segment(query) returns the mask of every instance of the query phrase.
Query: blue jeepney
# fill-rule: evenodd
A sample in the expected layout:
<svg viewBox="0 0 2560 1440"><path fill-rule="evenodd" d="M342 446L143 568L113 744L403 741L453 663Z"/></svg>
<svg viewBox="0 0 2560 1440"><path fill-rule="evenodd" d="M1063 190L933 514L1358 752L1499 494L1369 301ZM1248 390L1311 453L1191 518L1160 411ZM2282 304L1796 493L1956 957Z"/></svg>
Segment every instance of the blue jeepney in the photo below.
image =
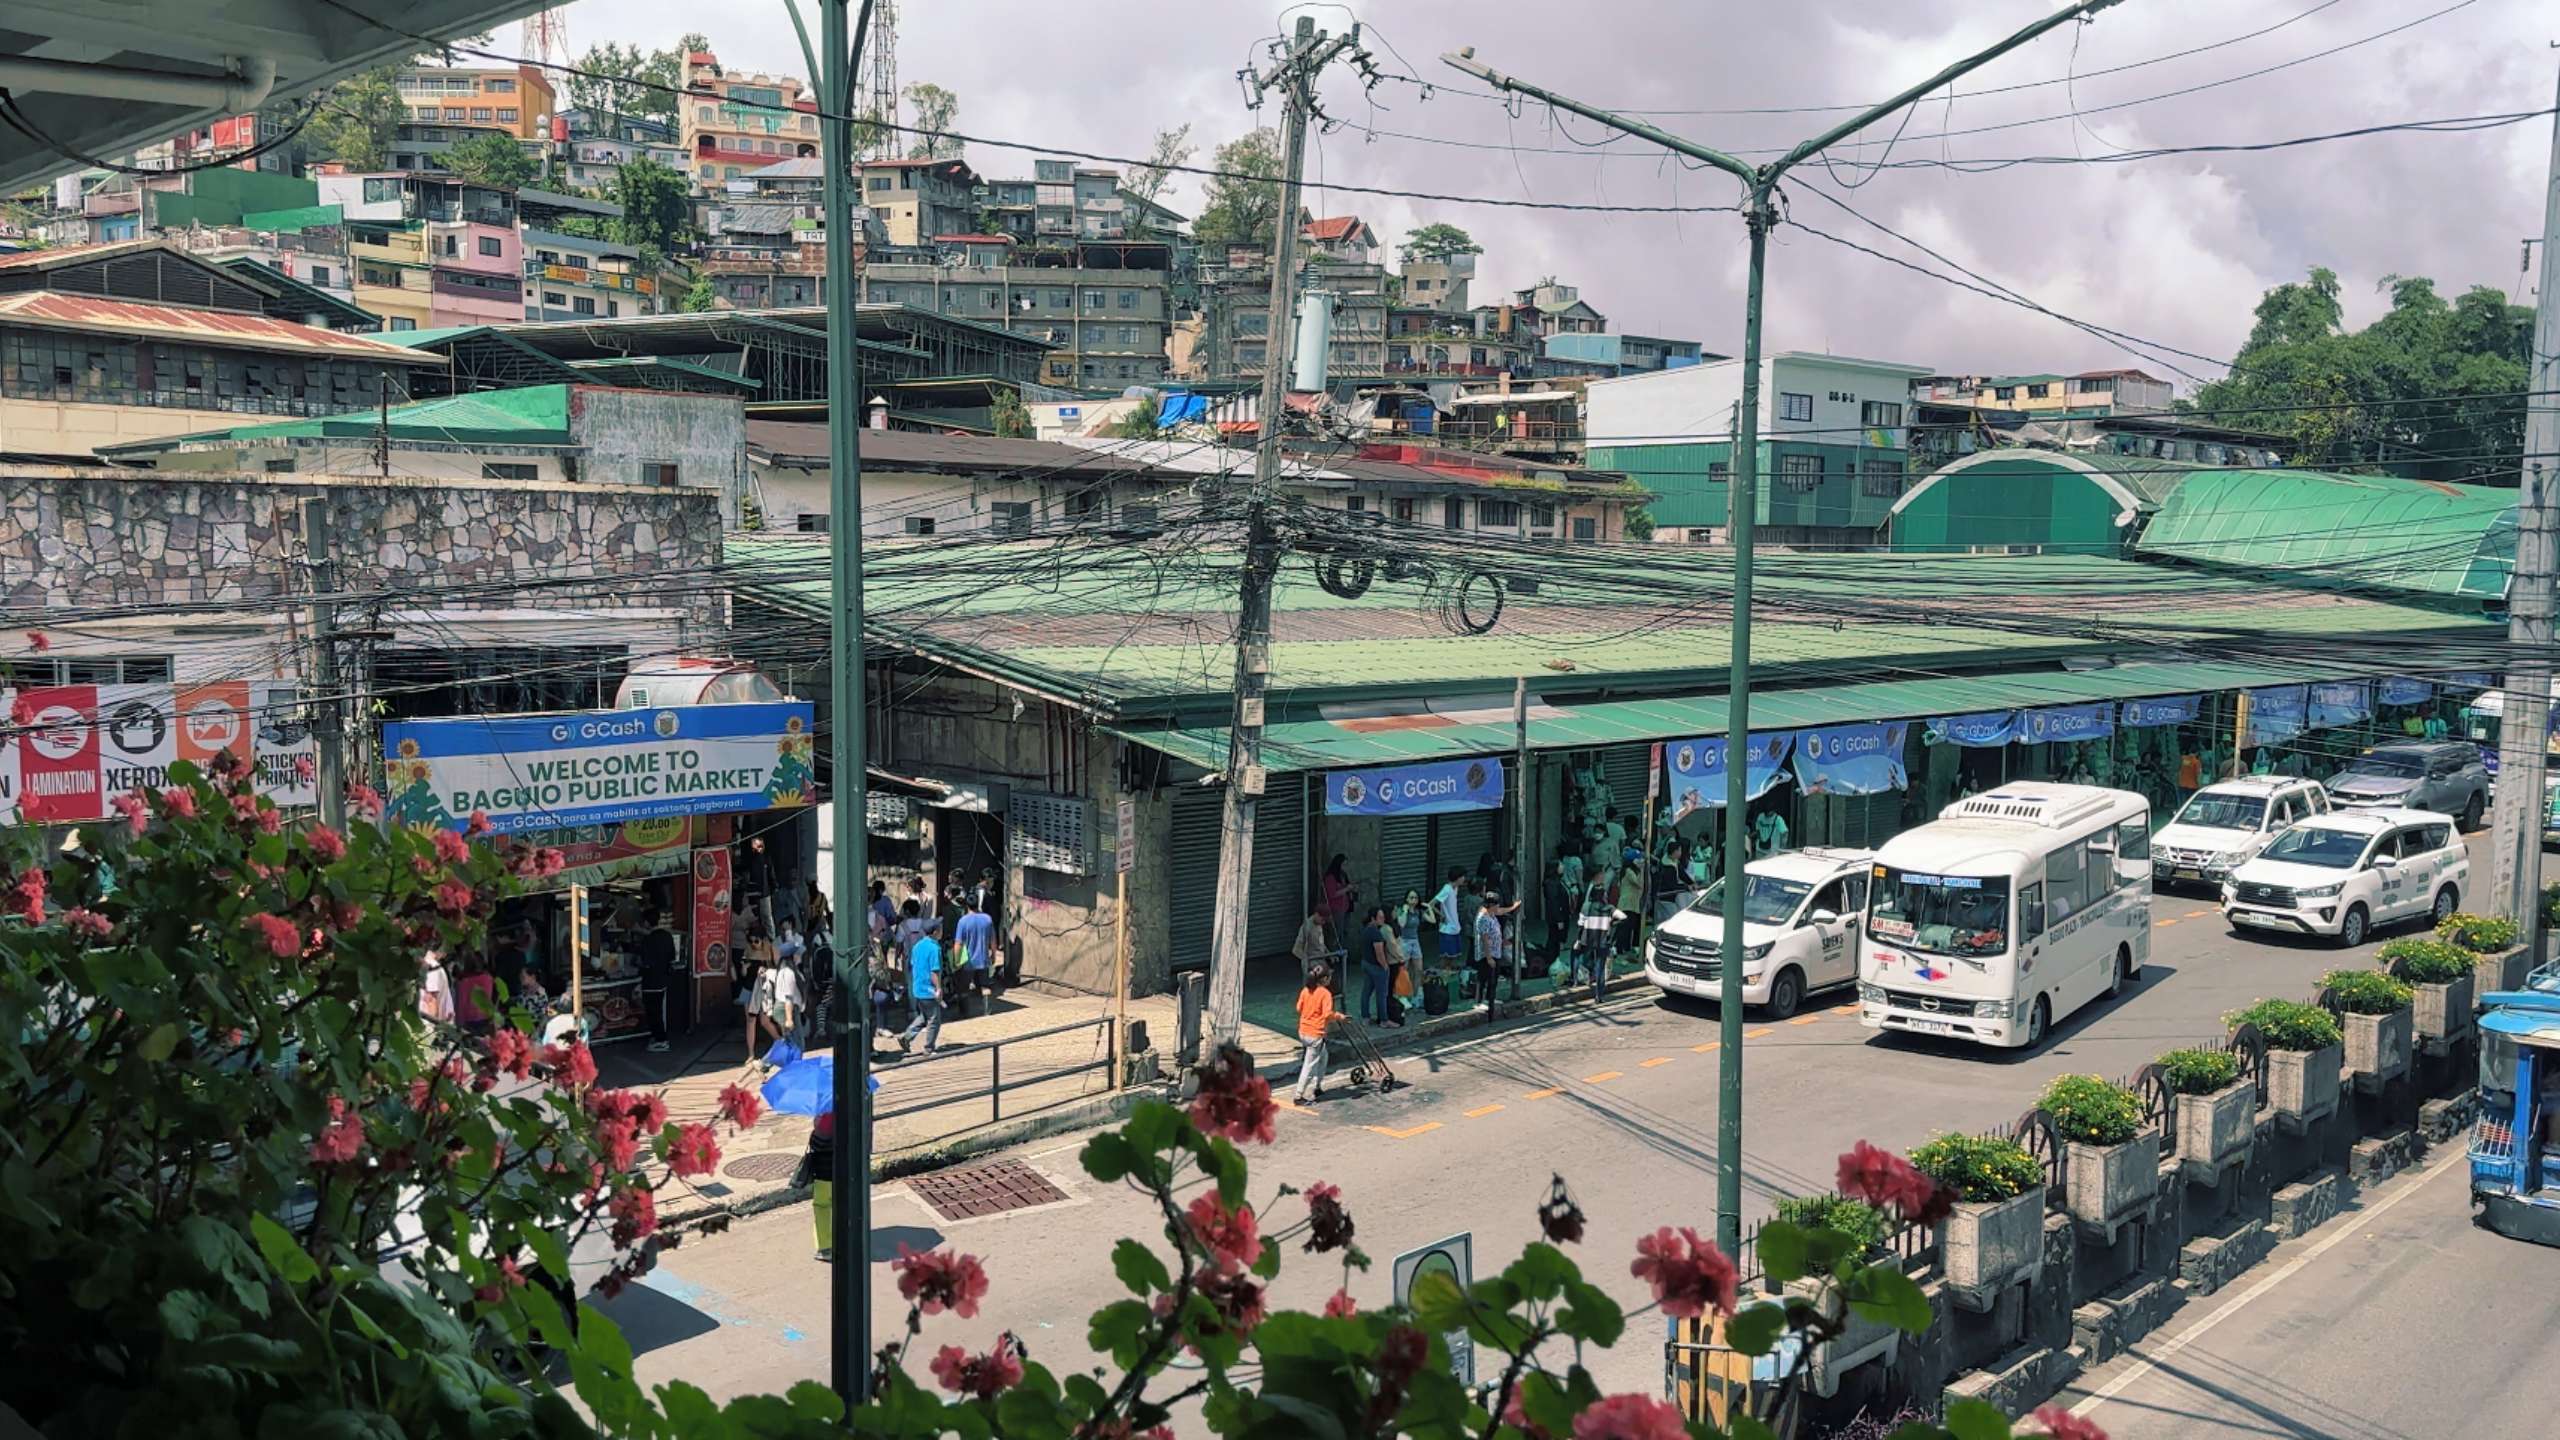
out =
<svg viewBox="0 0 2560 1440"><path fill-rule="evenodd" d="M2547 1245L2560 1245L2560 963L2535 969L2522 990L2493 992L2481 998L2479 1113L2469 1153L2472 1201L2480 1224L2498 1233Z"/></svg>

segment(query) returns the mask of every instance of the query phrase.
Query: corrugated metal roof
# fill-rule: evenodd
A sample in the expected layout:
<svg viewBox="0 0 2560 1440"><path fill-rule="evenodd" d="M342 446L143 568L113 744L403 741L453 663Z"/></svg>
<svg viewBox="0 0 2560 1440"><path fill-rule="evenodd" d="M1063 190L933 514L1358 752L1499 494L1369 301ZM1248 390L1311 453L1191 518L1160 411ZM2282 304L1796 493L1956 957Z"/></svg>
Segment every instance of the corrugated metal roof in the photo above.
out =
<svg viewBox="0 0 2560 1440"><path fill-rule="evenodd" d="M799 214L797 206L777 204L740 204L726 207L721 220L722 233L777 234L788 233Z"/></svg>
<svg viewBox="0 0 2560 1440"><path fill-rule="evenodd" d="M2135 546L2137 554L2290 575L2304 580L2493 601L2504 596L2513 566L2517 492L2402 479L2299 471L2206 468L2186 476L2170 491Z"/></svg>
<svg viewBox="0 0 2560 1440"><path fill-rule="evenodd" d="M64 330L117 333L155 339L192 340L247 348L411 365L441 364L442 360L364 335L330 331L260 315L103 299L46 290L0 296L0 322Z"/></svg>
<svg viewBox="0 0 2560 1440"><path fill-rule="evenodd" d="M508 447L566 447L575 443L569 424L569 386L556 384L460 394L393 407L386 412L359 411L337 416L219 429L101 448L100 453L125 456L342 439L368 442L386 429L395 444L480 444Z"/></svg>
<svg viewBox="0 0 2560 1440"><path fill-rule="evenodd" d="M169 248L168 242L157 236L79 245L57 246L0 255L0 269L51 269L63 264L85 262L135 251Z"/></svg>
<svg viewBox="0 0 2560 1440"><path fill-rule="evenodd" d="M1091 474L1145 474L1157 468L1145 458L1119 449L1089 450L1056 442L1016 438L865 429L859 439L865 468L915 467L935 470L1072 472ZM827 424L750 419L745 427L750 452L776 463L793 464L805 461L827 464L830 452Z"/></svg>

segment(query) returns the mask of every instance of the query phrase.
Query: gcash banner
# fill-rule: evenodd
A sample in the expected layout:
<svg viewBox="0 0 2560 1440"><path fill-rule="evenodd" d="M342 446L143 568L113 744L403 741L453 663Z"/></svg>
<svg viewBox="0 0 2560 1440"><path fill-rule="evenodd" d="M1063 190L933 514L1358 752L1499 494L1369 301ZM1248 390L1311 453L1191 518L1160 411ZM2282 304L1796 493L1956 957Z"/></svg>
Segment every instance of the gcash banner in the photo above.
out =
<svg viewBox="0 0 2560 1440"><path fill-rule="evenodd" d="M181 758L207 769L215 756L228 753L255 767L257 791L280 808L314 805L317 797L312 768L314 745L298 686L283 680L247 680L198 685L69 685L0 692L0 703L24 702L28 725L0 742L0 823L75 824L103 818L110 798L136 789L157 790L170 784L169 767Z"/></svg>
<svg viewBox="0 0 2560 1440"><path fill-rule="evenodd" d="M1684 741L1666 742L1662 749L1668 777L1668 791L1675 821L1698 810L1723 807L1728 797L1727 741L1720 737L1701 737ZM1795 732L1752 733L1745 759L1746 797L1755 800L1778 781Z"/></svg>
<svg viewBox="0 0 2560 1440"><path fill-rule="evenodd" d="M737 813L810 804L813 798L813 706L808 702L782 702L426 720L384 726L386 821L432 828L463 828L477 811L500 833L617 823L683 815Z"/></svg>
<svg viewBox="0 0 2560 1440"><path fill-rule="evenodd" d="M1903 722L1806 729L1796 732L1793 765L1800 786L1806 794L1869 795L1906 789L1908 779L1903 760L1907 724Z"/></svg>
<svg viewBox="0 0 2560 1440"><path fill-rule="evenodd" d="M1469 760L1331 773L1325 777L1326 813L1337 815L1419 815L1502 808L1505 794L1503 766L1497 756Z"/></svg>

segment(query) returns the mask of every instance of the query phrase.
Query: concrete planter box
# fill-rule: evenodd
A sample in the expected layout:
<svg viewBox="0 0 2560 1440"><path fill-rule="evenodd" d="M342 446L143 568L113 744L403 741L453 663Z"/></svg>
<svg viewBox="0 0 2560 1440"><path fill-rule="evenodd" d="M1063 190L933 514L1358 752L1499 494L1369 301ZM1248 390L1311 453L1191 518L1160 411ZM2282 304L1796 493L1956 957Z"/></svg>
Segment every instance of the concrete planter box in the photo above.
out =
<svg viewBox="0 0 2560 1440"><path fill-rule="evenodd" d="M2256 1100L2254 1081L2246 1077L2232 1085L2206 1095L2180 1095L2176 1097L2177 1159L2199 1178L2210 1181L2225 1169L2245 1159L2253 1141Z"/></svg>
<svg viewBox="0 0 2560 1440"><path fill-rule="evenodd" d="M2019 1196L1999 1202L1957 1204L1940 1229L1939 1239L1946 1285L1960 1296L1982 1306L2005 1287L2035 1278L2042 1264L2045 1191L2041 1186Z"/></svg>
<svg viewBox="0 0 2560 1440"><path fill-rule="evenodd" d="M2504 951L2475 955L2474 960L2474 979L2477 993L2521 990L2531 967L2531 957L2526 947L2518 946Z"/></svg>
<svg viewBox="0 0 2560 1440"><path fill-rule="evenodd" d="M2309 1052L2271 1050L2268 1055L2270 1099L2279 1118L2301 1128L2335 1113L2339 1102L2342 1047L2331 1046Z"/></svg>
<svg viewBox="0 0 2560 1440"><path fill-rule="evenodd" d="M2160 1136L2152 1129L2123 1144L2102 1147L2073 1142L2067 1146L2066 1210L2076 1221L2111 1238L2120 1224L2144 1211L2159 1191Z"/></svg>
<svg viewBox="0 0 2560 1440"><path fill-rule="evenodd" d="M2346 1072L2359 1089L2378 1090L2409 1071L2414 1017L2408 1009L2381 1016L2349 1014L2340 1017L2344 1031Z"/></svg>
<svg viewBox="0 0 2560 1440"><path fill-rule="evenodd" d="M1816 1348L1806 1364L1806 1376L1813 1392L1827 1399L1837 1394L1845 1377L1859 1365L1874 1363L1891 1366L1897 1359L1902 1331L1889 1324L1867 1320L1850 1308L1845 1315L1845 1329L1839 1338ZM1808 1279L1787 1284L1785 1293L1812 1302L1820 1302L1821 1281Z"/></svg>
<svg viewBox="0 0 2560 1440"><path fill-rule="evenodd" d="M2473 1012L2475 976L2464 976L2448 983L2416 985L2413 1004L2414 1032L2422 1047L2432 1054L2449 1050L2470 1034L2474 1026Z"/></svg>

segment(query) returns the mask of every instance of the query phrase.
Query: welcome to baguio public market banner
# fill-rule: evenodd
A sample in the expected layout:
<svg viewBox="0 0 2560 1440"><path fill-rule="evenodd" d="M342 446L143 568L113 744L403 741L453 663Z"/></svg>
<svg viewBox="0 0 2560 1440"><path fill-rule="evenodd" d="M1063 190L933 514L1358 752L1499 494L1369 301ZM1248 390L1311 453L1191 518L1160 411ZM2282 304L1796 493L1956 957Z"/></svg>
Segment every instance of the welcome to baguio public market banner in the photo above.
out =
<svg viewBox="0 0 2560 1440"><path fill-rule="evenodd" d="M1727 797L1727 740L1703 737L1664 746L1664 762L1668 771L1669 795L1675 822L1698 809L1723 807ZM1747 798L1757 799L1778 781L1795 732L1750 735L1745 764Z"/></svg>
<svg viewBox="0 0 2560 1440"><path fill-rule="evenodd" d="M1422 815L1501 808L1505 798L1503 769L1498 756L1468 760L1328 773L1324 779L1326 813L1337 815Z"/></svg>
<svg viewBox="0 0 2560 1440"><path fill-rule="evenodd" d="M2124 701L2121 705L2119 723L2129 729L2193 722L2199 712L2201 696L2191 694Z"/></svg>
<svg viewBox="0 0 2560 1440"><path fill-rule="evenodd" d="M1926 737L1929 743L1952 743L1969 748L1992 748L2008 744L2020 737L2019 716L2016 711L1996 711L1934 718L1928 722Z"/></svg>
<svg viewBox="0 0 2560 1440"><path fill-rule="evenodd" d="M313 776L314 744L299 686L285 680L244 680L180 686L139 684L52 686L0 692L0 704L14 711L22 700L29 719L25 729L0 740L0 824L76 824L104 818L109 799L137 788L157 790L170 784L169 768L181 759L207 769L216 755L229 754L254 768L255 790L280 808L313 805L318 797Z"/></svg>
<svg viewBox="0 0 2560 1440"><path fill-rule="evenodd" d="M2310 728L2328 728L2356 724L2372 715L2370 683L2363 681L2316 683L2310 687L2307 721Z"/></svg>
<svg viewBox="0 0 2560 1440"><path fill-rule="evenodd" d="M1794 732L1793 772L1806 794L1867 795L1907 789L1908 778L1903 760L1907 722L1895 722L1806 729Z"/></svg>
<svg viewBox="0 0 2560 1440"><path fill-rule="evenodd" d="M500 833L618 823L671 816L746 812L805 805L813 801L813 704L789 701L397 722L384 726L386 822L437 828L464 828L476 810Z"/></svg>
<svg viewBox="0 0 2560 1440"><path fill-rule="evenodd" d="M2041 708L2020 712L2020 743L2077 742L2112 736L2114 728L2114 707L2102 702L2070 706Z"/></svg>
<svg viewBox="0 0 2560 1440"><path fill-rule="evenodd" d="M2434 686L2426 681L2408 677L2387 677L2378 682L2378 702L2383 705L2404 706L2424 704L2433 698Z"/></svg>
<svg viewBox="0 0 2560 1440"><path fill-rule="evenodd" d="M2308 685L2295 685L2251 690L2248 738L2250 744L2272 743L2291 738L2305 730L2308 718Z"/></svg>

